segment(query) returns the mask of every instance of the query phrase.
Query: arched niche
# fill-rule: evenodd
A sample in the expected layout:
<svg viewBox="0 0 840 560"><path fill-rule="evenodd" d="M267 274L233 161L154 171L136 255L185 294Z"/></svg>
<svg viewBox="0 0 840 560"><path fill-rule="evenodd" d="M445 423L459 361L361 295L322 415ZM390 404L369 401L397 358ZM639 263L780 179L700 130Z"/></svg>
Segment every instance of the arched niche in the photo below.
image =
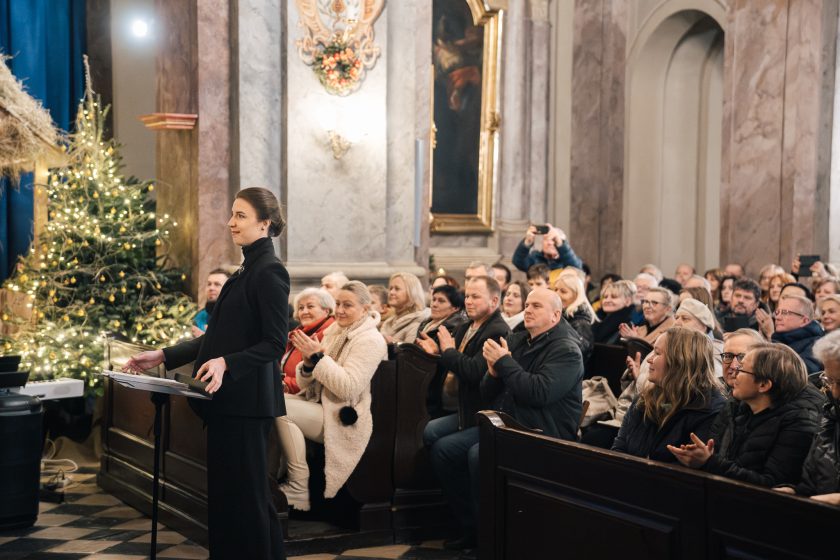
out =
<svg viewBox="0 0 840 560"><path fill-rule="evenodd" d="M622 267L625 273L634 273L646 262L657 262L667 274L681 262L693 263L701 270L718 265L720 241L720 193L723 104L723 57L724 31L720 24L724 16L722 8L709 10L714 14L694 9L684 9L667 13L668 1L644 23L631 48L627 69L625 174ZM688 2L674 1L670 8L686 6ZM712 1L711 7L721 7Z"/></svg>

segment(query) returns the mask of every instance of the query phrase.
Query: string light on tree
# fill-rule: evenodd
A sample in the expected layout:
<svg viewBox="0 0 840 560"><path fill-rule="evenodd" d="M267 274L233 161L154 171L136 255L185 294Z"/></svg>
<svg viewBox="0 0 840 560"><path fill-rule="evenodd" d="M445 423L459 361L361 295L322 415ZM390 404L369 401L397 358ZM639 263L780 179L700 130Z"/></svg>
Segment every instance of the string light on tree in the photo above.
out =
<svg viewBox="0 0 840 560"><path fill-rule="evenodd" d="M91 89L89 78L86 95L79 106L75 130L66 148L68 159L66 167L54 170L46 185L49 220L28 254L19 261L14 276L4 284L5 288L34 297L32 321L4 311L3 320L16 324L19 330L14 336L3 341L6 353L21 353L22 367L28 367L36 378L74 377L85 380L91 390L99 391L99 377L92 374L103 364L105 336L115 336L153 346L169 345L189 335L190 320L196 310L191 300L180 291L186 276L170 267L166 252L175 225L167 214L160 218L155 215L152 183L120 176L121 160L118 144L103 138L103 126L107 112Z"/></svg>

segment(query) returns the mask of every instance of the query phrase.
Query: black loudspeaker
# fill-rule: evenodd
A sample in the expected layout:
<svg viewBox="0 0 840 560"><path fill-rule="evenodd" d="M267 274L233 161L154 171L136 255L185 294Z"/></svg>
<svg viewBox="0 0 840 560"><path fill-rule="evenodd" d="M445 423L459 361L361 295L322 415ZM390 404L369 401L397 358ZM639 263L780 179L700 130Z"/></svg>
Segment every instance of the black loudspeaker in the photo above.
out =
<svg viewBox="0 0 840 560"><path fill-rule="evenodd" d="M42 453L42 437L43 409L39 398L0 390L0 530L33 526L37 518L39 506L40 464Z"/></svg>

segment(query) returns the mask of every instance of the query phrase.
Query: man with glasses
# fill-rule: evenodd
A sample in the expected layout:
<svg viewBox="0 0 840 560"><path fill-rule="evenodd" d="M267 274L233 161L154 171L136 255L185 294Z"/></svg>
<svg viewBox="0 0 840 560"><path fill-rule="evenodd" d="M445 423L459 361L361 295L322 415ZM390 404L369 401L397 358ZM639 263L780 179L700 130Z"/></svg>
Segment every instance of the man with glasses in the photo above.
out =
<svg viewBox="0 0 840 560"><path fill-rule="evenodd" d="M774 323L775 331L770 339L774 342L784 344L791 348L802 358L805 363L809 374L821 371L823 366L813 353L813 346L825 334L819 323L814 320L814 305L810 300L804 297L792 295L783 295L774 313Z"/></svg>
<svg viewBox="0 0 840 560"><path fill-rule="evenodd" d="M754 346L765 342L759 333L752 329L745 329L747 328L724 334L724 346L721 354L723 369L723 377L727 390L731 392L736 374L736 370L741 364L747 351Z"/></svg>

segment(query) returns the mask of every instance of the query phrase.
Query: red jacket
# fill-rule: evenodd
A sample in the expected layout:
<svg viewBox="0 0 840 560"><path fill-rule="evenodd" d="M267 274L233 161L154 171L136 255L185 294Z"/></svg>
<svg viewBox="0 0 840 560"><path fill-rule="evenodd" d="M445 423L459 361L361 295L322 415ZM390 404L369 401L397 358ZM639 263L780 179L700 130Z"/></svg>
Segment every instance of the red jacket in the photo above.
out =
<svg viewBox="0 0 840 560"><path fill-rule="evenodd" d="M299 350L293 346L290 335L286 348L286 350L280 361L280 365L285 377L284 382L287 388L289 394L296 394L300 390L297 384L296 377L296 367L302 360L302 356ZM312 323L306 327L300 326L291 331L303 331L303 333L318 340L322 340L324 331L336 320L331 316L319 322Z"/></svg>

